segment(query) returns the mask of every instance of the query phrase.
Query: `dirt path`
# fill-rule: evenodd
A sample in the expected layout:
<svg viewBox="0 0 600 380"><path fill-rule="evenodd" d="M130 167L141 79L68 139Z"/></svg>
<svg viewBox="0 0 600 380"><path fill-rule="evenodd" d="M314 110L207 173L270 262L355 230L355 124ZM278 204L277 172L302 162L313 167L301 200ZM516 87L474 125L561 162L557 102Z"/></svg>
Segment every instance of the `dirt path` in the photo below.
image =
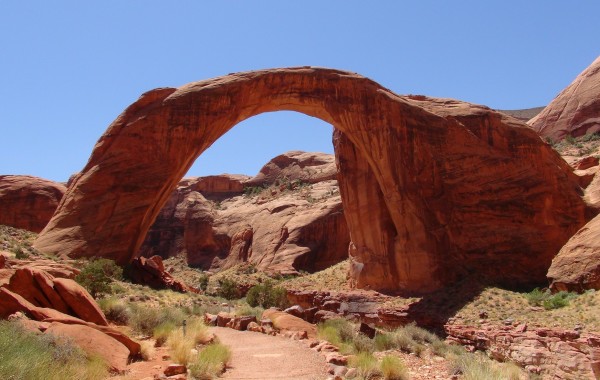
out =
<svg viewBox="0 0 600 380"><path fill-rule="evenodd" d="M231 329L214 327L210 330L219 338L221 342L229 347L232 353L230 366L222 377L229 379L260 379L321 380L327 378L326 365L324 358L318 353L308 348L304 343L277 336L272 336L246 331L239 331Z"/></svg>

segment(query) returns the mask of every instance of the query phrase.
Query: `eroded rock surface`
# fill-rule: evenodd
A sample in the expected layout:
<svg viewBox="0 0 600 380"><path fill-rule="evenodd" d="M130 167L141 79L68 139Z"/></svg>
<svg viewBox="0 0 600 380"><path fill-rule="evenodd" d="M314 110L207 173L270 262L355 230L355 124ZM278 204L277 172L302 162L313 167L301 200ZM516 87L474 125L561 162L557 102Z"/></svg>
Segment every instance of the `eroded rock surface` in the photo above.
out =
<svg viewBox="0 0 600 380"><path fill-rule="evenodd" d="M589 133L595 133L600 131L600 56L593 63L580 74L575 79L569 86L559 93L553 101L539 114L530 120L528 124L543 137L558 141L567 136L579 137Z"/></svg>
<svg viewBox="0 0 600 380"><path fill-rule="evenodd" d="M550 268L548 272L548 278L551 283L551 289L558 291L572 291L581 292L588 289L600 289L600 216L597 216L578 231L562 248L558 254L553 260Z"/></svg>
<svg viewBox="0 0 600 380"><path fill-rule="evenodd" d="M266 164L255 178L226 175L195 178L186 178L181 181L152 226L140 250L142 256L160 255L165 258L181 254L185 256L189 265L206 269L223 269L244 262L254 263L260 270L283 273L322 270L347 258L349 234L344 216L337 183L333 178L336 171L334 156L321 153L310 153L293 151L280 155Z"/></svg>
<svg viewBox="0 0 600 380"><path fill-rule="evenodd" d="M290 110L317 117L333 125L343 140L336 144L339 166L339 180L344 205L354 200L354 207L345 211L353 246L350 251L354 284L362 288L428 292L467 274L481 270L491 281L518 285L543 282L552 258L564 243L595 214L582 202L580 185L567 164L526 125L484 107L452 100L412 96L401 97L359 74L329 69L304 67L245 72L193 83L177 88L161 88L146 93L117 118L97 143L86 167L74 177L59 208L34 244L40 251L74 257L97 255L126 263L135 257L151 225L183 175L202 152L237 123L265 111Z"/></svg>
<svg viewBox="0 0 600 380"><path fill-rule="evenodd" d="M6 225L35 232L40 232L46 225L54 213L66 190L66 188L63 184L37 177L21 175L0 175L0 225Z"/></svg>

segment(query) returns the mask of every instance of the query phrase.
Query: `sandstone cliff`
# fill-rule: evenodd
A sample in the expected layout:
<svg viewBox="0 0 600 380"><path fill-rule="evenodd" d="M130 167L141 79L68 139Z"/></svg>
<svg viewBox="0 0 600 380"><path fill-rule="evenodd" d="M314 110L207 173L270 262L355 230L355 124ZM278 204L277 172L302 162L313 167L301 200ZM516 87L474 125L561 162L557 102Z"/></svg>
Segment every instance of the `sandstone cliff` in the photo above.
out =
<svg viewBox="0 0 600 380"><path fill-rule="evenodd" d="M553 101L539 114L530 120L528 124L542 136L557 142L567 136L575 137L600 131L600 56L593 63L580 74L575 79L569 86L559 93Z"/></svg>
<svg viewBox="0 0 600 380"><path fill-rule="evenodd" d="M185 255L189 265L206 269L222 269L244 262L254 263L261 270L286 273L303 270L308 271L321 270L347 258L349 235L343 212L337 184L333 179L337 173L333 155L301 152L289 152L276 157L266 164L255 178L227 175L183 179L169 199L151 228L140 250L141 256L159 255L166 258L180 254Z"/></svg>
<svg viewBox="0 0 600 380"><path fill-rule="evenodd" d="M40 232L46 225L55 211L66 189L63 184L40 178L31 176L19 175L0 175L0 225L6 225L35 232Z"/></svg>

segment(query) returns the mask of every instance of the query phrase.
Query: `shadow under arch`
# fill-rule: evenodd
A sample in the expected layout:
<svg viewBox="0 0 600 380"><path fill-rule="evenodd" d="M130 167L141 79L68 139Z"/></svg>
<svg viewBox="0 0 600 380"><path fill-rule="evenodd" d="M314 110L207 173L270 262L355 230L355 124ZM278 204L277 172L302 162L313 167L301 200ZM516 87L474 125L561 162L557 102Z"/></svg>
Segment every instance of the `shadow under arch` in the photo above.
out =
<svg viewBox="0 0 600 380"><path fill-rule="evenodd" d="M454 200L456 185L447 181L445 175L463 163L447 159L454 157L452 143L459 140L471 149L470 158L485 162L518 165L522 162L507 157L497 150L511 148L493 142L494 130L481 130L479 136L466 124L433 113L435 105L424 106L416 100L401 97L360 75L332 69L302 67L247 72L191 83L178 88L162 88L145 93L116 119L97 143L86 166L74 179L52 219L36 240L35 247L42 251L71 257L98 256L113 259L122 264L130 261L142 242L147 231L171 192L199 155L221 136L241 121L258 114L282 110L295 111L318 118L334 126L336 133L334 141L342 198L346 212L352 243L350 251L354 283L361 288L404 290L410 292L430 292L465 272L463 267L452 268L460 258L464 235L456 242L456 232L448 228L457 211L449 209L449 201ZM523 130L505 139L539 149L543 144L534 133ZM543 253L543 265L549 265L549 252L566 239L562 234L536 250ZM567 170L551 157L544 164L543 171ZM583 222L584 206L571 198L576 220ZM534 269L533 277L537 279L545 275L545 268ZM506 134L510 126L500 126L500 134ZM541 203L534 212L548 212ZM497 118L489 109L484 117ZM537 168L532 167L524 176L532 175ZM506 176L506 181L515 181L514 175ZM495 176L493 171L483 176ZM561 173L566 182L568 174Z"/></svg>

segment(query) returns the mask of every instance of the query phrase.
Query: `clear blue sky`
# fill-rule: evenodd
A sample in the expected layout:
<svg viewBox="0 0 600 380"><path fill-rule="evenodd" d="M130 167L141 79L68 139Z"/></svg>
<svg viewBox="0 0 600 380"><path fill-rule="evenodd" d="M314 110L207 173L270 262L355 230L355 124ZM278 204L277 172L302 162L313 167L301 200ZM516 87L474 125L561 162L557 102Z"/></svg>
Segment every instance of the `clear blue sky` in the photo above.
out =
<svg viewBox="0 0 600 380"><path fill-rule="evenodd" d="M84 166L97 139L122 110L149 89L183 84L239 71L276 67L311 65L351 70L369 77L396 92L455 98L502 109L517 109L545 105L600 54L598 24L600 1L517 0L511 1L415 1L280 1L181 1L121 0L92 2L7 0L0 2L0 174L28 174L63 181ZM289 149L332 152L330 125L300 114L280 112L260 115L239 125L217 142L196 163L189 175L205 175L225 172L255 174L268 159Z"/></svg>

